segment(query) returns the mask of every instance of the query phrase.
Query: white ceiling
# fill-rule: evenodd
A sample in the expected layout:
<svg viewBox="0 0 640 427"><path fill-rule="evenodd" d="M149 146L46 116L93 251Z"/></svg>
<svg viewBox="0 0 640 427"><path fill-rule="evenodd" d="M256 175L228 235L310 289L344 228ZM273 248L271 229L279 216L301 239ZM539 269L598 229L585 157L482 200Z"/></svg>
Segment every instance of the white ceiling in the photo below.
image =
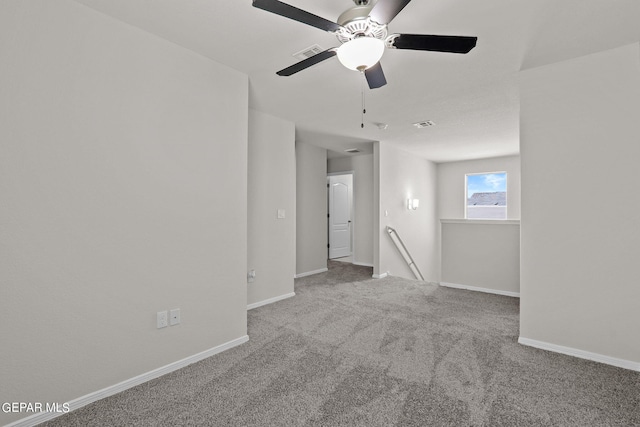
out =
<svg viewBox="0 0 640 427"><path fill-rule="evenodd" d="M440 162L516 154L519 150L519 105L517 79L519 71L640 41L640 0L413 0L389 25L389 33L409 33L478 36L477 47L465 55L404 50L387 50L381 61L388 83L382 88L366 91L365 129L360 128L362 76L357 72L347 70L334 57L290 77L278 77L275 72L298 61L292 54L317 43L324 49L340 45L332 34L253 7L250 0L75 0L97 10L248 74L250 79L250 107L296 122L296 139L340 152L355 147L371 153L371 141L384 141L428 159ZM353 5L352 0L286 0L287 3L333 21L345 10ZM425 120L435 121L435 126L417 130L412 123ZM377 129L376 122L389 124L387 130Z"/></svg>

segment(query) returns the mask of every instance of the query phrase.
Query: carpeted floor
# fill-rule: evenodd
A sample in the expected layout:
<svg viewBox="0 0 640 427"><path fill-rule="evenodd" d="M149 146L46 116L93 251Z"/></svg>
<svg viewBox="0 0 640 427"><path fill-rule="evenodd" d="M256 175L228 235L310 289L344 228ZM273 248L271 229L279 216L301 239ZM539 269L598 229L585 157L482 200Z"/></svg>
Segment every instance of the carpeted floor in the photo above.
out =
<svg viewBox="0 0 640 427"><path fill-rule="evenodd" d="M49 426L101 426L124 425L164 426L195 425L238 426L631 426L640 426L640 373L518 345L518 299L440 287L426 283L390 277L379 280L370 279L371 269L332 261L328 272L296 280L296 297L248 311L250 342L56 419Z"/></svg>

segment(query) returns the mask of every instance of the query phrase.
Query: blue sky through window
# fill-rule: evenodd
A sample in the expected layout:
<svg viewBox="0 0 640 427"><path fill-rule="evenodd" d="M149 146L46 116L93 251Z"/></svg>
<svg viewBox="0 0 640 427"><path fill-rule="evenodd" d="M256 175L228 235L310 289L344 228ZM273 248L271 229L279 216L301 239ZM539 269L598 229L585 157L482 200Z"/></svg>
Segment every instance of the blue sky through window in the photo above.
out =
<svg viewBox="0 0 640 427"><path fill-rule="evenodd" d="M467 198L470 198L474 193L483 192L506 192L506 171L501 173L477 174L471 175L467 175Z"/></svg>

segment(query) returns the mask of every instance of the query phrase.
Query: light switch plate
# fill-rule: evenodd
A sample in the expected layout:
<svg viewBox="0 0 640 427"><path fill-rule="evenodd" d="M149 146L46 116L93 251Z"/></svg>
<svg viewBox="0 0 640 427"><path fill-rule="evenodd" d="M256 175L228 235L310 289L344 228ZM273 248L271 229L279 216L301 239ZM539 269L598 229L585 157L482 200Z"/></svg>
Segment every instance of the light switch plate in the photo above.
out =
<svg viewBox="0 0 640 427"><path fill-rule="evenodd" d="M285 217L285 210L283 209L278 209L277 212L277 218L280 219L284 219Z"/></svg>
<svg viewBox="0 0 640 427"><path fill-rule="evenodd" d="M174 309L170 310L169 315L169 323L171 326L176 325L180 323L180 309L178 308L179 309Z"/></svg>
<svg viewBox="0 0 640 427"><path fill-rule="evenodd" d="M157 313L157 328L163 328L168 326L168 315L167 311L160 311L158 312Z"/></svg>

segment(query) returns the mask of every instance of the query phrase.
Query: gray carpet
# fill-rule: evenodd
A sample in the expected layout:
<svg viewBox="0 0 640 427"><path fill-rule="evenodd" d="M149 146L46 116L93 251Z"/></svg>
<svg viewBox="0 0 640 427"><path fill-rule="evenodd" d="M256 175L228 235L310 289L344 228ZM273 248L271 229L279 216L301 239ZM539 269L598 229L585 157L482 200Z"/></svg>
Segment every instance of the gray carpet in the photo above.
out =
<svg viewBox="0 0 640 427"><path fill-rule="evenodd" d="M518 345L518 299L439 287L431 284L391 277L379 280L370 279L371 269L331 261L329 272L295 280L296 297L248 312L250 342L56 419L49 426L101 426L124 425L167 426L191 425L253 426L640 426L640 373Z"/></svg>

